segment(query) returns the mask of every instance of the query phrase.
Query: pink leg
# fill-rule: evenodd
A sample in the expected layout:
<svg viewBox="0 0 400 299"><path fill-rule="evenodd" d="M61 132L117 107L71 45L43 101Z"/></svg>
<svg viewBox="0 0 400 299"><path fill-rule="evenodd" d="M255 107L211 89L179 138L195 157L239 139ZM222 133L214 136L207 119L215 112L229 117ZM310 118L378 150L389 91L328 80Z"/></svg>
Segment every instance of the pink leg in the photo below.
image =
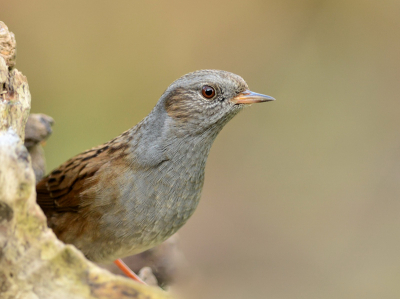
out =
<svg viewBox="0 0 400 299"><path fill-rule="evenodd" d="M146 283L142 280L120 259L118 259L113 262L123 271L126 276L138 282L146 285Z"/></svg>

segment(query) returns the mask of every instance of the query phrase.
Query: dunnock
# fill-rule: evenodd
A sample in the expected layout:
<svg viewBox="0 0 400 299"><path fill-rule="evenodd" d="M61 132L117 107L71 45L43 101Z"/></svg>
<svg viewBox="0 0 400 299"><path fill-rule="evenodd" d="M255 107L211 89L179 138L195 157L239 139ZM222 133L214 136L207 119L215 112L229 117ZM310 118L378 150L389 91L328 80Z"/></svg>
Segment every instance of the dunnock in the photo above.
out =
<svg viewBox="0 0 400 299"><path fill-rule="evenodd" d="M150 114L135 126L109 142L84 152L72 158L53 171L37 184L37 200L47 217L49 226L62 241L73 244L84 253L87 258L95 262L104 263L123 257L139 253L162 242L177 231L193 213L199 201L204 180L204 170L211 145L223 126L248 104L270 101L274 98L249 91L246 82L239 76L225 71L209 70L202 70L187 74L172 83L163 94Z"/></svg>

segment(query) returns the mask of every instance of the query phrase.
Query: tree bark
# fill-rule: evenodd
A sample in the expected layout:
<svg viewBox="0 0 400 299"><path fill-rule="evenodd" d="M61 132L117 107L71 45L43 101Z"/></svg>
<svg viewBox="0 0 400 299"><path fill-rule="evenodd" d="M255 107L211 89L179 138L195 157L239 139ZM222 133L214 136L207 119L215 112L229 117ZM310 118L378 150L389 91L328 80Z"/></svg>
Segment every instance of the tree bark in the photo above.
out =
<svg viewBox="0 0 400 299"><path fill-rule="evenodd" d="M128 279L114 275L90 262L73 245L66 245L57 239L53 232L46 226L46 217L36 203L35 182L35 175L32 169L29 153L23 144L25 124L29 113L31 99L27 79L15 67L15 38L4 23L0 21L0 298L130 298L171 298L168 294L157 288L142 285Z"/></svg>

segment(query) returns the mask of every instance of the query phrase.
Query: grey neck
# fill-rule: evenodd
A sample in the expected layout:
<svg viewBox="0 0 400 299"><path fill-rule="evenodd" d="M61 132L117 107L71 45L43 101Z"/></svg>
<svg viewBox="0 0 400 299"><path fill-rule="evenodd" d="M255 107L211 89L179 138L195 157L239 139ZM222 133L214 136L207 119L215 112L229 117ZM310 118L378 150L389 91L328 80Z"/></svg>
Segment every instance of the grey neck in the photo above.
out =
<svg viewBox="0 0 400 299"><path fill-rule="evenodd" d="M201 131L201 133L192 134L190 130L190 126L181 126L166 113L162 101L160 101L146 118L131 130L133 138L131 144L134 153L135 161L141 166L146 168L150 167L154 167L166 161L194 164L189 162L195 160L197 161L194 166L202 168L196 170L204 170L206 160L213 142L224 125L213 126Z"/></svg>

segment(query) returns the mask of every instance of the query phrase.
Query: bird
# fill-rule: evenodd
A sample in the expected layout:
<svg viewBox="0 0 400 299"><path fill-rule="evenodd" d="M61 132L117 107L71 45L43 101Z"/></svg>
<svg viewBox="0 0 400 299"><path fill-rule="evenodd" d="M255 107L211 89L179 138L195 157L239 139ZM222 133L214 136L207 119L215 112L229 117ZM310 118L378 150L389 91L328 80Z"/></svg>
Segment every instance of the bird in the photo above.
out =
<svg viewBox="0 0 400 299"><path fill-rule="evenodd" d="M203 185L206 162L213 141L224 126L245 107L251 104L276 100L269 96L250 91L247 84L242 77L226 71L218 70L199 70L185 75L173 82L165 91L149 114L135 126L110 141L79 154L67 161L44 177L36 186L37 202L47 217L47 223L59 239L78 248L88 259L96 263L108 263L130 255L138 254L161 243L182 227L195 210L200 198Z"/></svg>

